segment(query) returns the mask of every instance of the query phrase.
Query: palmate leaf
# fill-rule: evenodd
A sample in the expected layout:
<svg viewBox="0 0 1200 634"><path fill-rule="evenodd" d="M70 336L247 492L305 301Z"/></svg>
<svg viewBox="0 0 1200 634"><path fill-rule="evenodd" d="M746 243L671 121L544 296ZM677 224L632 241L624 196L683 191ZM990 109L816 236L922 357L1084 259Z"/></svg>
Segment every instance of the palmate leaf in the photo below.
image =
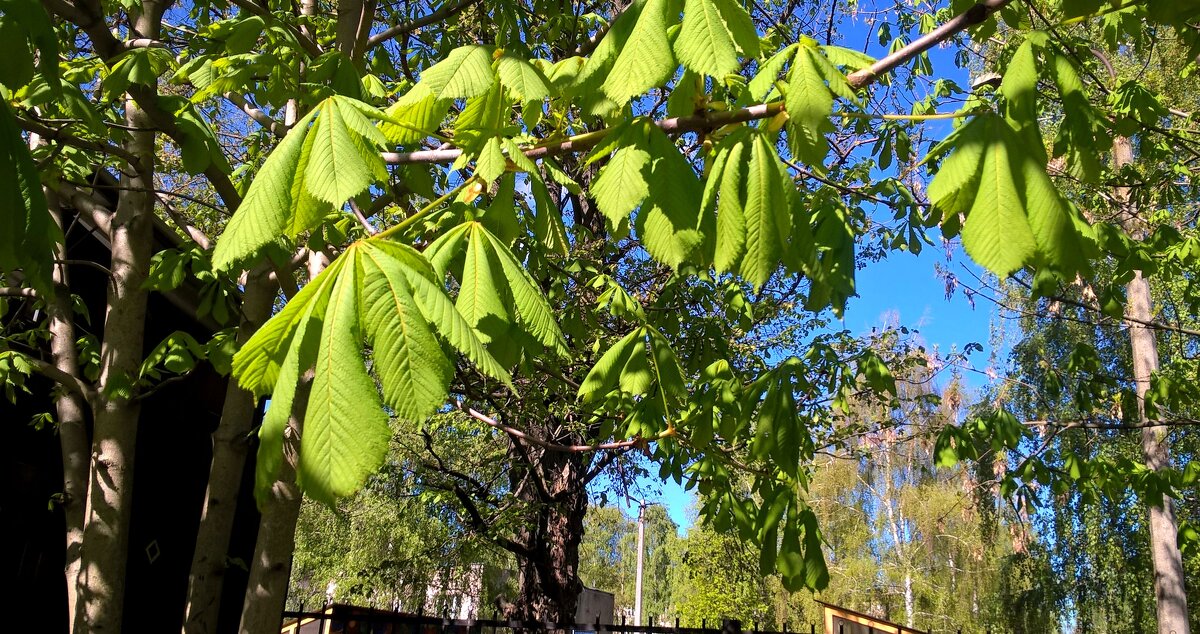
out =
<svg viewBox="0 0 1200 634"><path fill-rule="evenodd" d="M668 81L676 69L676 62L667 33L669 22L673 22L677 15L670 15L672 0L645 0L638 17L606 77L603 87L604 93L617 104L624 104L632 98Z"/></svg>
<svg viewBox="0 0 1200 634"><path fill-rule="evenodd" d="M790 180L766 132L748 129L729 136L722 143L707 184L708 198L716 194L717 204L715 265L719 271L734 271L760 289L766 283L777 268L787 249L792 228L793 197Z"/></svg>
<svg viewBox="0 0 1200 634"><path fill-rule="evenodd" d="M55 244L63 239L61 231L50 215L35 164L17 126L12 110L5 102L0 108L0 269L10 273L20 268L31 287L49 293L52 285L51 276Z"/></svg>
<svg viewBox="0 0 1200 634"><path fill-rule="evenodd" d="M663 403L662 411L670 411L686 393L686 383L678 360L668 341L658 330L651 326L646 325L636 329L612 345L593 366L581 384L577 396L583 403L590 403L600 400L617 388L626 394L660 399Z"/></svg>
<svg viewBox="0 0 1200 634"><path fill-rule="evenodd" d="M608 221L611 232L616 233L629 216L645 199L649 193L649 188L644 171L651 158L645 148L632 145L621 148L615 152L609 161L601 170L589 192Z"/></svg>
<svg viewBox="0 0 1200 634"><path fill-rule="evenodd" d="M386 110L387 119L379 126L389 142L399 145L409 145L414 144L436 133L449 108L450 100L439 99L430 93L415 99L398 101Z"/></svg>
<svg viewBox="0 0 1200 634"><path fill-rule="evenodd" d="M298 122L269 156L253 179L242 203L218 241L213 257L213 267L220 271L229 271L247 262L265 246L285 237L293 239L317 227L324 218L348 199L366 190L371 183L386 176L386 169L379 151L387 139L369 120L387 118L369 106L343 96L334 96L325 100Z"/></svg>
<svg viewBox="0 0 1200 634"><path fill-rule="evenodd" d="M739 54L744 57L755 57L758 53L758 36L749 14L736 0L686 0L681 31L674 43L674 50L680 62L688 69L699 73L717 77L736 72L740 69Z"/></svg>
<svg viewBox="0 0 1200 634"><path fill-rule="evenodd" d="M363 324L387 323L387 315L378 312L359 315L359 268L352 262L341 269L333 287L322 325L311 390L303 425L297 469L298 484L312 499L332 505L338 497L348 495L358 489L368 476L382 464L390 437L387 414L379 404L377 391L362 359ZM394 392L395 377L385 375L382 364L389 363L420 369L434 359L412 359L412 351L376 341L375 361L386 393L391 381ZM394 338L406 342L415 339L419 334L393 326L384 330L390 333L403 332ZM363 280L364 304L373 308L371 287ZM427 328L420 335L433 339ZM436 402L426 413L436 410ZM442 354L436 354L435 358L445 360Z"/></svg>
<svg viewBox="0 0 1200 634"><path fill-rule="evenodd" d="M1094 249L1081 233L1088 227L1049 180L1041 152L1028 148L1024 137L1003 118L995 115L983 115L967 123L934 151L943 151L946 146L956 148L943 162L928 191L933 205L944 213L943 232L952 236L958 214L967 214L962 230L963 244L969 255L981 265L1002 278L1035 261L1049 266L1060 275L1068 277L1086 269L1088 254Z"/></svg>
<svg viewBox="0 0 1200 634"><path fill-rule="evenodd" d="M474 97L488 90L495 79L495 73L492 66L493 54L491 46L469 45L454 49L441 61L423 72L417 85L405 96L404 101L418 100L430 95L438 99L454 99Z"/></svg>
<svg viewBox="0 0 1200 634"><path fill-rule="evenodd" d="M788 89L786 97L786 107L788 115L788 139L793 155L818 172L824 172L823 163L829 147L824 134L834 130L829 118L832 111L833 97L817 57L821 55L814 46L802 44L797 48L788 77Z"/></svg>
<svg viewBox="0 0 1200 634"><path fill-rule="evenodd" d="M540 101L551 96L552 90L550 81L541 70L526 60L506 54L497 61L497 72L502 86L512 97L521 102Z"/></svg>
<svg viewBox="0 0 1200 634"><path fill-rule="evenodd" d="M645 148L652 160L643 170L646 180L655 184L638 214L635 224L638 236L647 251L658 261L673 268L677 268L686 261L700 261L705 238L703 229L704 213L700 206L703 190L695 171L679 151L670 137L656 126L648 124Z"/></svg>
<svg viewBox="0 0 1200 634"><path fill-rule="evenodd" d="M1018 188L1009 143L993 138L984 151L980 171L979 188L962 230L963 245L967 252L978 263L1001 277L1005 277L1024 266L1033 256L1036 246L1025 211L1021 193Z"/></svg>
<svg viewBox="0 0 1200 634"><path fill-rule="evenodd" d="M459 280L460 288L458 306L465 311L464 316L481 337L489 341L514 321L537 342L561 355L567 355L566 344L554 318L554 312L534 281L506 244L489 231L480 221L469 221L450 230L426 249L439 275L449 271L460 256L464 258Z"/></svg>
<svg viewBox="0 0 1200 634"><path fill-rule="evenodd" d="M270 383L273 395L260 435L262 442L258 491L261 496L272 485L281 459L282 438L301 376L312 367L313 380L304 415L299 464L300 483L311 497L328 503L355 490L379 465L387 448L388 430L384 403L398 417L413 422L433 413L444 403L454 364L438 338L473 361L481 371L511 386L509 374L490 356L465 319L456 311L430 264L410 247L386 241L364 241L353 244L270 321L234 357L234 374L242 384L261 392ZM363 343L370 343L374 370L382 390L382 400L365 366Z"/></svg>

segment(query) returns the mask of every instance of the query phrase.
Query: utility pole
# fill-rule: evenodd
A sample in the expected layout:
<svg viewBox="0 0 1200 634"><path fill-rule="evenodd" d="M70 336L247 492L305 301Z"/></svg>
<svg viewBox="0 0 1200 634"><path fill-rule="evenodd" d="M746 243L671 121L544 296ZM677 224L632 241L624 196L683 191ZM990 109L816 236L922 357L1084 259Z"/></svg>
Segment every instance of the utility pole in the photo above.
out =
<svg viewBox="0 0 1200 634"><path fill-rule="evenodd" d="M642 588L644 545L645 513L647 505L644 499L639 501L638 526L637 553L636 567L634 621L635 625L641 625L642 607Z"/></svg>

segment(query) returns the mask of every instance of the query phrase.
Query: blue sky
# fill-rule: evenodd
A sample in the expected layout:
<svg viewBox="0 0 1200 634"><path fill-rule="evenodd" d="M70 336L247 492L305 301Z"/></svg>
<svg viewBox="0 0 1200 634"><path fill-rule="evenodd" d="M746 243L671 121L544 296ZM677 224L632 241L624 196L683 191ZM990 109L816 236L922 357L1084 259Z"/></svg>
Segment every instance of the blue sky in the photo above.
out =
<svg viewBox="0 0 1200 634"><path fill-rule="evenodd" d="M966 344L973 342L983 345L988 350L990 322L993 317L993 306L985 300L976 301L974 308L960 291L947 301L943 282L937 276L936 267L939 263L946 267L944 250L927 248L918 257L906 252L894 252L886 260L875 263L860 271L857 277L858 297L851 299L844 314L844 327L856 333L864 334L886 322L891 314L899 315L899 324L918 329L927 346L945 353L953 349L962 350ZM651 476L639 483L646 500L662 504L683 532L690 527L693 520L690 509L695 496L672 481L664 483ZM962 274L962 265L978 269L959 251L949 265L957 274ZM630 518L636 517L636 503L621 499L616 501ZM967 374L964 379L971 388L981 388L985 379L977 374ZM986 363L986 356L977 354L972 358L977 366Z"/></svg>
<svg viewBox="0 0 1200 634"><path fill-rule="evenodd" d="M928 348L943 354L963 350L968 343L979 343L985 351L971 356L972 365L982 369L988 362L991 323L995 316L995 306L983 298L973 303L960 291L947 298L944 281L937 276L938 264L966 280L972 280L968 269L978 275L980 270L957 247L948 262L945 249L940 245L925 248L918 256L908 252L893 251L886 259L871 264L858 272L856 279L858 297L849 300L841 326L856 334L868 334L872 328L895 322L919 331L919 337ZM690 510L695 497L673 482L663 483L652 477L639 483L647 499L662 504L684 532L694 521ZM869 33L879 27L856 18L846 18L839 27L842 42L859 50L866 41L869 45L866 52L878 58L889 52ZM929 52L935 75L956 81L961 86L968 85L968 72L955 66L952 48L938 48ZM963 378L968 388L976 390L984 386L988 378L979 373L965 373ZM893 7L887 0L866 0L858 4L866 16L872 9ZM618 502L630 517L636 517L636 506L623 499ZM943 135L949 132L949 126L931 126L931 134ZM957 106L950 105L942 109L950 110ZM922 153L926 148L922 147L915 150Z"/></svg>

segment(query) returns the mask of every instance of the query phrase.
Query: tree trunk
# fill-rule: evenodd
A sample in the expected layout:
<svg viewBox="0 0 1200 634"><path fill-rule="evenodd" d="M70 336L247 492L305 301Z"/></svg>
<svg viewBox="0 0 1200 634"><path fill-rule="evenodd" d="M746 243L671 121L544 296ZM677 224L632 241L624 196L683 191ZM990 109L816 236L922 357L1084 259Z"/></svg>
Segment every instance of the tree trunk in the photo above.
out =
<svg viewBox="0 0 1200 634"><path fill-rule="evenodd" d="M310 369L304 375L296 389L284 442L284 458L279 475L266 500L261 503L261 519L242 611L240 634L265 634L279 631L286 600L291 564L295 543L295 530L303 497L296 481L297 454L314 373ZM308 270L310 283L328 264L328 260L318 251L309 255Z"/></svg>
<svg viewBox="0 0 1200 634"><path fill-rule="evenodd" d="M82 396L62 389L55 400L57 423L63 466L63 496L61 504L64 513L66 534L65 569L68 615L76 614L78 591L76 583L80 573L88 476L88 449L89 445L86 421L88 405ZM55 258L60 261L53 268L54 295L47 303L47 311L51 351L55 367L72 376L78 376L79 367L68 274L66 260L65 245L58 245ZM57 195L47 189L48 200L56 222L62 226Z"/></svg>
<svg viewBox="0 0 1200 634"><path fill-rule="evenodd" d="M227 563L227 555L249 444L247 437L253 426L257 398L239 387L232 377L228 381L220 422L213 436L211 468L190 572L185 618L182 630L184 634L210 634L216 630ZM238 342L243 345L269 317L277 287L268 277L269 267L260 267L248 275L242 298L243 320L239 326Z"/></svg>
<svg viewBox="0 0 1200 634"><path fill-rule="evenodd" d="M303 496L296 482L297 454L304 413L307 407L313 374L309 371L296 389L291 416L285 432L284 456L279 475L267 498L261 505L262 517L256 542L255 552L242 610L242 618L239 630L240 634L267 634L279 631L286 598L294 544L295 530Z"/></svg>
<svg viewBox="0 0 1200 634"><path fill-rule="evenodd" d="M80 587L82 610L76 611L76 632L120 632L122 622L136 443L140 402L133 398L132 390L142 362L146 309L148 293L143 289L150 263L153 214L153 188L154 134L144 112L131 98L126 100L126 123L131 129L126 147L141 161L134 175L122 174L122 190L111 223L111 272L101 354L100 392L94 414L94 428ZM148 32L138 29L144 37L155 37L157 29ZM138 19L139 28L145 25L149 15Z"/></svg>
<svg viewBox="0 0 1200 634"><path fill-rule="evenodd" d="M522 488L520 493L530 504L529 521L518 531L516 541L526 547L529 556L519 558L519 587L516 599L509 609L511 619L573 623L582 584L578 576L579 547L583 532L583 520L587 507L586 488L583 484L587 469L583 454L543 451L527 467L532 471L528 477L540 480L540 485Z"/></svg>
<svg viewBox="0 0 1200 634"><path fill-rule="evenodd" d="M1153 374L1158 371L1160 364L1154 331L1147 325L1154 317L1151 289L1141 271L1135 271L1134 277L1128 283L1126 312L1138 406L1138 421L1142 426L1142 447L1147 467L1156 473L1170 467L1167 439L1168 428L1164 426L1148 426L1149 420L1145 407L1145 399ZM1149 525L1159 634L1190 634L1186 589L1181 554L1177 541L1178 527L1172 500L1165 496L1160 505L1151 505L1149 509ZM1125 231L1138 240L1144 232L1129 188L1119 188L1118 197L1123 207L1122 220ZM1130 139L1118 136L1114 141L1114 165L1119 169L1133 162L1133 152Z"/></svg>

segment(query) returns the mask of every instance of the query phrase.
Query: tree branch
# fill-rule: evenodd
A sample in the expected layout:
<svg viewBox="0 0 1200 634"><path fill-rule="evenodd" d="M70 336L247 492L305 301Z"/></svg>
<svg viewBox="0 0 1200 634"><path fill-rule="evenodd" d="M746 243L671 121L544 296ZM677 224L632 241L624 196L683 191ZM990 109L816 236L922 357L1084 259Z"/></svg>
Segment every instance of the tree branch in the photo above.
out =
<svg viewBox="0 0 1200 634"><path fill-rule="evenodd" d="M1011 0L980 0L978 3L897 51L881 59L869 67L850 74L847 79L853 88L860 89L872 83L882 75L890 71L968 28L981 23L994 13L1013 1Z"/></svg>
<svg viewBox="0 0 1200 634"><path fill-rule="evenodd" d="M281 138L286 135L290 127L281 122L277 121L261 109L256 107L249 103L243 95L232 92L226 92L223 96L228 101L239 108L253 120L261 126L276 136Z"/></svg>
<svg viewBox="0 0 1200 634"><path fill-rule="evenodd" d="M590 445L565 445L549 442L535 437L523 431L503 424L488 416L467 407L466 412L474 418L506 433L513 437L550 451L569 453L575 453L616 450L622 450L641 445L668 437L666 432L653 437L647 438L638 437L630 440Z"/></svg>
<svg viewBox="0 0 1200 634"><path fill-rule="evenodd" d="M0 287L0 297L21 297L33 299L40 299L41 295L31 288L11 287Z"/></svg>
<svg viewBox="0 0 1200 634"><path fill-rule="evenodd" d="M479 2L481 0L461 0L454 4L447 3L437 10L427 15L399 25L391 27L369 38L367 42L367 49L372 48L389 40L406 35L418 29L444 20Z"/></svg>
<svg viewBox="0 0 1200 634"><path fill-rule="evenodd" d="M62 370L51 363L23 354L35 371L47 378L51 379L72 393L81 397L86 401L90 402L94 393L92 386L75 376Z"/></svg>
<svg viewBox="0 0 1200 634"><path fill-rule="evenodd" d="M980 2L913 42L869 67L851 74L847 80L857 90L874 82L880 76L971 26L978 24L1013 0L981 0ZM716 129L726 125L770 118L784 111L783 101L760 104L729 112L716 112L663 119L654 123L665 132L676 133ZM524 154L531 159L587 150L599 144L613 128L606 128L561 140L550 141L525 149ZM383 152L384 161L391 164L424 163L452 163L463 153L459 147L401 153Z"/></svg>

